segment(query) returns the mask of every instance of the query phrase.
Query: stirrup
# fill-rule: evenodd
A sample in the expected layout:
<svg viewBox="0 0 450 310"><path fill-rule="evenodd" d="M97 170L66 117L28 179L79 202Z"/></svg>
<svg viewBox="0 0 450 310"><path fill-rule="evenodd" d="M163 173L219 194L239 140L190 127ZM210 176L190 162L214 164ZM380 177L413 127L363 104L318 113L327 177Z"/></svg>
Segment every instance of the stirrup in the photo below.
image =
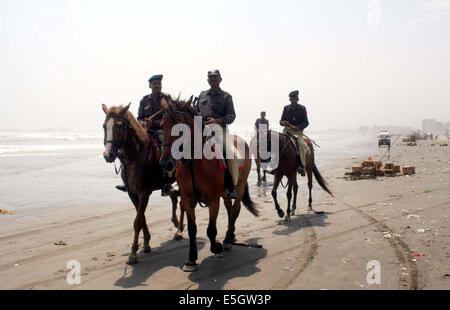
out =
<svg viewBox="0 0 450 310"><path fill-rule="evenodd" d="M304 168L299 166L298 169L298 173L302 175L300 176L305 176L305 172Z"/></svg>

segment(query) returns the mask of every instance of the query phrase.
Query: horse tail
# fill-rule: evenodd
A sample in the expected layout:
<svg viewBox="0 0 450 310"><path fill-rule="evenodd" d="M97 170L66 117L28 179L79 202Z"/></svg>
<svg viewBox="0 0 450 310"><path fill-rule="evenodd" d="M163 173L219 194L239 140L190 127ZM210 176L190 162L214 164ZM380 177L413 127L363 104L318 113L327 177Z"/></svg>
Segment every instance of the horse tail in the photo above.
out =
<svg viewBox="0 0 450 310"><path fill-rule="evenodd" d="M252 201L250 196L248 187L248 183L247 183L245 188L244 193L242 200L242 201L244 205L250 213L251 213L256 217L260 216L259 215L259 212L256 207L256 204Z"/></svg>
<svg viewBox="0 0 450 310"><path fill-rule="evenodd" d="M313 172L316 179L319 184L322 188L324 190L329 193L332 197L334 197L333 193L328 189L327 184L327 183L321 175L318 169L314 163L313 170Z"/></svg>

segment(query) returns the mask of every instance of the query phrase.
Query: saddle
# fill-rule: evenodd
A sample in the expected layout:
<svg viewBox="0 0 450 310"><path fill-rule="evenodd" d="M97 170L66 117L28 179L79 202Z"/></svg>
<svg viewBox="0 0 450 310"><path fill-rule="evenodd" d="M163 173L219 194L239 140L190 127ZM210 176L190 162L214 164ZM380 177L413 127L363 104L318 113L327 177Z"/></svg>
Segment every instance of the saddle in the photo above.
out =
<svg viewBox="0 0 450 310"><path fill-rule="evenodd" d="M297 139L289 132L288 132L284 135L288 136L289 139L292 143L296 152L297 157L301 160L299 146L297 143Z"/></svg>

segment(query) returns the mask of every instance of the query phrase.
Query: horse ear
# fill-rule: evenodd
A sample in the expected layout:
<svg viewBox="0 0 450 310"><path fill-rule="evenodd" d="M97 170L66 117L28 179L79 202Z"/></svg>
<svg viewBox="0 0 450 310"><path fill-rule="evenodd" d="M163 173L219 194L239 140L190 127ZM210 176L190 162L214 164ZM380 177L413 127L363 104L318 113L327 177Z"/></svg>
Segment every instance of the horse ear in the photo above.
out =
<svg viewBox="0 0 450 310"><path fill-rule="evenodd" d="M102 104L102 108L105 114L108 114L109 111L107 106L104 104Z"/></svg>
<svg viewBox="0 0 450 310"><path fill-rule="evenodd" d="M161 105L163 109L167 110L169 108L169 104L167 102L163 97L161 100Z"/></svg>
<svg viewBox="0 0 450 310"><path fill-rule="evenodd" d="M121 109L120 114L125 114L128 110L131 104L131 101L128 105Z"/></svg>
<svg viewBox="0 0 450 310"><path fill-rule="evenodd" d="M193 96L191 96L189 100L182 105L182 109L186 109L191 105L193 98Z"/></svg>

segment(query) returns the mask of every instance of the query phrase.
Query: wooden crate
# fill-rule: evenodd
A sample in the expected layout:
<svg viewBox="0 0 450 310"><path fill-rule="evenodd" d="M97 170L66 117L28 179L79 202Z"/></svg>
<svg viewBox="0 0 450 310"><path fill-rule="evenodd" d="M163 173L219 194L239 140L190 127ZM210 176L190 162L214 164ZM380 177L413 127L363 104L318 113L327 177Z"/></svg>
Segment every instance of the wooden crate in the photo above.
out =
<svg viewBox="0 0 450 310"><path fill-rule="evenodd" d="M402 170L403 170L403 174L405 175L408 175L415 174L415 167L413 166L404 166Z"/></svg>
<svg viewBox="0 0 450 310"><path fill-rule="evenodd" d="M394 166L394 173L400 173L401 172L400 167L401 166Z"/></svg>
<svg viewBox="0 0 450 310"><path fill-rule="evenodd" d="M389 176L394 175L394 169L386 169L385 167L384 171L385 175Z"/></svg>
<svg viewBox="0 0 450 310"><path fill-rule="evenodd" d="M363 167L362 170L362 174L365 175L374 175L376 174L376 170L375 167Z"/></svg>
<svg viewBox="0 0 450 310"><path fill-rule="evenodd" d="M385 166L385 171L386 169L390 170L394 170L394 164L392 163L386 163Z"/></svg>
<svg viewBox="0 0 450 310"><path fill-rule="evenodd" d="M362 163L362 167L374 167L374 161L370 160L366 160Z"/></svg>
<svg viewBox="0 0 450 310"><path fill-rule="evenodd" d="M352 170L353 174L362 174L362 167L352 167Z"/></svg>

